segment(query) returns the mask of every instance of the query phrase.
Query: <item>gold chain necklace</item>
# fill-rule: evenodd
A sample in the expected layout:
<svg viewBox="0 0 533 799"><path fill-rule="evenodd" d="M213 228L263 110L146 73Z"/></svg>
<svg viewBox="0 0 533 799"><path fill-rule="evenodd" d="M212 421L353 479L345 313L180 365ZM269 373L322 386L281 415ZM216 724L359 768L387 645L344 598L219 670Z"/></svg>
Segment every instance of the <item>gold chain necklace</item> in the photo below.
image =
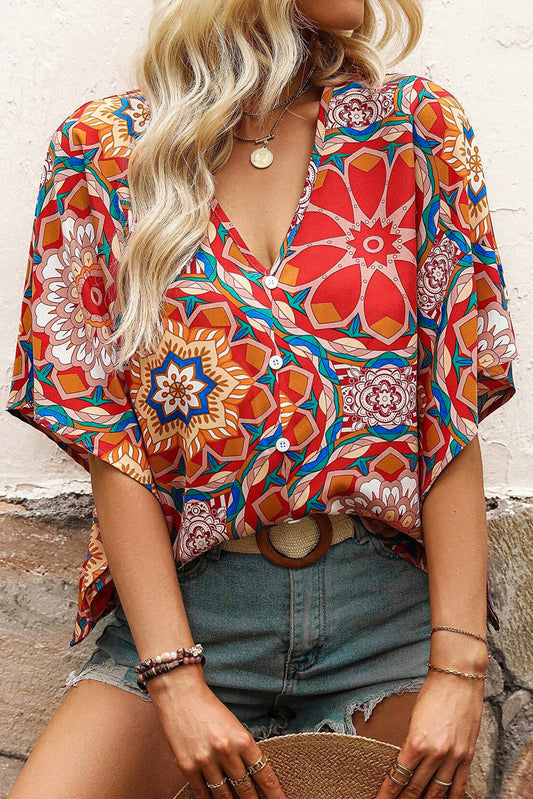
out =
<svg viewBox="0 0 533 799"><path fill-rule="evenodd" d="M295 100L311 87L310 76L315 68L312 67L300 88L290 100L278 117L270 131L266 136L259 138L246 138L239 136L235 133L232 134L238 140L246 142L253 142L261 146L253 149L250 155L250 162L254 167L262 169L269 167L272 163L274 158L273 152L268 147L268 143L274 136L274 131L281 119L283 115L289 108Z"/></svg>

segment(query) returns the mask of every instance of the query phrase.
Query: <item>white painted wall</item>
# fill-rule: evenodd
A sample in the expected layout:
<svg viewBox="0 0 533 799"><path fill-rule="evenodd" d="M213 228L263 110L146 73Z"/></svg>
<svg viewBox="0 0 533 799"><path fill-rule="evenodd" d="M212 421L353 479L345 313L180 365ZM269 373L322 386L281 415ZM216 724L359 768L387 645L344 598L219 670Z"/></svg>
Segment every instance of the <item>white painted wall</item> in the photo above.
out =
<svg viewBox="0 0 533 799"><path fill-rule="evenodd" d="M533 494L533 442L531 406L533 387L529 342L531 323L527 302L533 300L533 272L531 268L533 224L527 212L530 204L532 110L528 90L532 69L533 5L527 0L470 0L469 4L451 0L425 0L426 30L417 51L394 70L426 75L455 93L467 110L476 132L484 164L496 235L502 257L520 355L514 366L518 395L481 425L480 432L485 468L486 494L527 495ZM0 409L6 404L30 234L42 164L50 135L64 118L85 101L134 87L130 69L132 52L142 40L151 6L147 0L102 0L85 4L64 0L2 0L0 105L2 110L0 133L0 161L3 175L0 208ZM0 496L45 496L71 490L89 491L86 473L41 434L0 410Z"/></svg>

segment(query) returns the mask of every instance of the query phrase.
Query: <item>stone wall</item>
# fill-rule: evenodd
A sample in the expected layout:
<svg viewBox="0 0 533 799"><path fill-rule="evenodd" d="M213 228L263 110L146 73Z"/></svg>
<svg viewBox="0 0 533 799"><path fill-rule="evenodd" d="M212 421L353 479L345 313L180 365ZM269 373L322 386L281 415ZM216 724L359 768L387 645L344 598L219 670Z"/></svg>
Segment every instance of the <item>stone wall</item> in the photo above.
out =
<svg viewBox="0 0 533 799"><path fill-rule="evenodd" d="M33 746L62 699L62 683L67 674L85 661L94 645L94 634L74 648L69 647L74 625L79 567L85 556L91 497L86 495L67 495L50 500L0 502L0 646L3 668L0 697L0 799L4 799ZM533 500L510 498L488 502L490 581L501 622L501 630L490 635L491 656L482 724L468 788L475 799L531 799L533 795L533 653L531 644L533 537Z"/></svg>
<svg viewBox="0 0 533 799"><path fill-rule="evenodd" d="M503 500L491 500L489 514L489 576L500 621L500 630L490 632L490 669L485 692L484 722L478 745L478 757L473 781L481 798L485 787L487 799L531 799L533 795L533 647L532 624L533 598L533 498L511 498Z"/></svg>

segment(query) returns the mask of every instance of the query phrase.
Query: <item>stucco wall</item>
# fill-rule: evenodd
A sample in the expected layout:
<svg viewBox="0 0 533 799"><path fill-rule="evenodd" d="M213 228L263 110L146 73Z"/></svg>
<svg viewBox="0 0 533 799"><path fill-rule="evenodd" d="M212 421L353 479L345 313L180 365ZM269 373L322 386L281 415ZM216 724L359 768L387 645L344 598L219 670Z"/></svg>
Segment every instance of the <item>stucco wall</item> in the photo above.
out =
<svg viewBox="0 0 533 799"><path fill-rule="evenodd" d="M501 252L521 358L514 365L518 396L481 426L487 495L530 495L533 482L533 456L530 397L533 391L528 344L528 299L532 294L533 270L529 268L532 222L528 215L530 163L528 152L532 116L526 93L531 69L532 6L528 0L470 0L469 4L443 0L426 0L426 25L423 40L417 50L398 70L427 75L453 91L467 108L476 131L484 163L497 240ZM0 51L2 55L0 154L3 178L0 219L0 406L4 407L12 362L24 274L40 175L48 140L59 123L85 100L101 97L134 86L130 71L131 54L141 39L151 5L145 0L108 0L84 4L63 0L3 0ZM86 474L41 434L0 412L0 495L34 497L89 489Z"/></svg>

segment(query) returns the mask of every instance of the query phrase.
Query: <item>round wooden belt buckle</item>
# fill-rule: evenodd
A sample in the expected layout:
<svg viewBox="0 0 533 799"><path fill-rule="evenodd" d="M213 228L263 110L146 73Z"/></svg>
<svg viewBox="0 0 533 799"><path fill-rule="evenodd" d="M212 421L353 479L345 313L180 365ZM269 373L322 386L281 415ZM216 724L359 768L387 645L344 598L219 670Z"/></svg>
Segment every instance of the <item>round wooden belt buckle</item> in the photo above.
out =
<svg viewBox="0 0 533 799"><path fill-rule="evenodd" d="M318 527L319 535L319 540L313 549L306 555L302 557L291 557L284 554L275 548L271 540L268 527L256 532L255 536L258 547L262 555L273 564L289 568L301 568L312 564L318 560L326 553L330 546L332 541L333 531L330 518L327 514L319 513L313 513L312 518Z"/></svg>

